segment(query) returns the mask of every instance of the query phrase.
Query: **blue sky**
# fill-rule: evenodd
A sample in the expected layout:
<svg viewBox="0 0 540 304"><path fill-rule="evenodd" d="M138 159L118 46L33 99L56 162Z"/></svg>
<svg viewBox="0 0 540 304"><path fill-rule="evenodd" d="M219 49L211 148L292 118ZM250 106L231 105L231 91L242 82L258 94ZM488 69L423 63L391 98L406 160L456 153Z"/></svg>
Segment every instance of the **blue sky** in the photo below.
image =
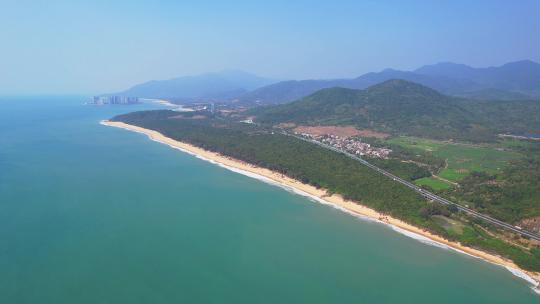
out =
<svg viewBox="0 0 540 304"><path fill-rule="evenodd" d="M442 61L451 61L479 67L498 65L511 61L529 59L540 62L540 1L259 1L54 1L0 0L0 94L56 94L79 93L87 94L116 91L150 79L166 79L178 76L230 69L240 69L273 78L290 79L353 77L364 73L388 68L409 69Z"/></svg>

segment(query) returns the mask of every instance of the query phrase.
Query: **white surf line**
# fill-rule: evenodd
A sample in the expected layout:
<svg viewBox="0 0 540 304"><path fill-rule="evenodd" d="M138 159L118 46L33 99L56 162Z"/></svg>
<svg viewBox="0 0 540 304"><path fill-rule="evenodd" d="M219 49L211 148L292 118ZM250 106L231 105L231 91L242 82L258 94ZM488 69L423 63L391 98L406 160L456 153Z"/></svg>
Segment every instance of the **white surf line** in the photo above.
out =
<svg viewBox="0 0 540 304"><path fill-rule="evenodd" d="M455 251L455 252L466 255L473 258L504 268L512 274L517 277L524 280L530 284L532 289L535 293L540 294L540 283L530 276L521 270L511 267L493 262L471 254L454 247L438 242L419 234L417 234L393 225L385 223L382 223L388 225L395 231L425 244L437 247L442 249Z"/></svg>
<svg viewBox="0 0 540 304"><path fill-rule="evenodd" d="M461 250L436 241L422 235L406 230L386 222L381 221L377 219L354 212L343 207L325 200L301 190L288 185L280 183L265 176L233 167L221 163L207 158L188 150L165 143L151 137L150 135L140 131L127 128L114 126L115 127L145 135L151 140L165 145L193 156L204 161L217 165L230 171L256 179L271 185L279 187L289 192L306 197L313 201L329 206L360 219L385 225L396 232L406 236L427 245L434 246L442 249L454 251L506 269L512 274L517 277L524 280L533 286L530 287L535 293L540 294L540 283L521 270L496 263L468 253ZM104 121L99 122L103 125L113 127L104 123Z"/></svg>

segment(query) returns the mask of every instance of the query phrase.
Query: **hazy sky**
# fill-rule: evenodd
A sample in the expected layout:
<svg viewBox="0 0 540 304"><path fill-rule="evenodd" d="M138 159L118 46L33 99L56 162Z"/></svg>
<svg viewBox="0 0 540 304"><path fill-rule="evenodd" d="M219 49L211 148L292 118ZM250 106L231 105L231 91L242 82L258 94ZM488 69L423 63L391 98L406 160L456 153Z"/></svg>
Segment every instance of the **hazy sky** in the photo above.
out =
<svg viewBox="0 0 540 304"><path fill-rule="evenodd" d="M385 68L412 69L427 64L443 61L452 61L480 67L495 65L522 59L529 59L540 62L540 1L336 1L205 1L66 1L49 1L0 0L0 94L32 94L99 93L120 90L142 81L230 69L240 69L264 76L283 79L326 78L351 77Z"/></svg>

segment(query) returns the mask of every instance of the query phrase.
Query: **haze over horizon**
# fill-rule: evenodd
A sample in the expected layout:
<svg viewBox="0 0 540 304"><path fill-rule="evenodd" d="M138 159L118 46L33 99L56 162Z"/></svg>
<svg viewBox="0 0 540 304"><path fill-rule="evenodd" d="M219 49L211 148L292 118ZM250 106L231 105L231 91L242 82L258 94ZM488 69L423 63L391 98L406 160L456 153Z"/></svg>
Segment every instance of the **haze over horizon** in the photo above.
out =
<svg viewBox="0 0 540 304"><path fill-rule="evenodd" d="M533 35L540 30L540 21L537 17L540 5L538 1L523 1L518 5L502 1L456 1L442 5L423 1L409 3L387 2L383 3L344 1L332 4L302 1L292 4L281 0L272 3L230 2L225 4L202 1L188 4L162 0L158 3L118 1L113 4L103 1L77 2L59 1L5 1L0 12L0 38L3 43L0 56L0 94L87 94L119 91L141 82L212 72L228 69L236 69L275 79L347 78L387 68L410 70L428 64L447 61L478 67L496 66L509 62L527 59L540 62L540 38Z"/></svg>

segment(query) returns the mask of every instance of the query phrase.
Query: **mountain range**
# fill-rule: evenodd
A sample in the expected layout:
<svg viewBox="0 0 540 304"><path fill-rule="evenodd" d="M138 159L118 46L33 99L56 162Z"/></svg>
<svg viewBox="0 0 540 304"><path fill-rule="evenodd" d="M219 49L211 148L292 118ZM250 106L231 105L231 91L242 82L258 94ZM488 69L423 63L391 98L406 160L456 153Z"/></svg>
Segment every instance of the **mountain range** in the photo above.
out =
<svg viewBox="0 0 540 304"><path fill-rule="evenodd" d="M180 101L219 100L227 100L238 96L255 89L271 84L276 81L237 70L226 70L220 72L203 74L192 76L186 76L165 80L154 80L133 86L125 91L114 94L116 95L129 96L143 98L160 98Z"/></svg>
<svg viewBox="0 0 540 304"><path fill-rule="evenodd" d="M277 104L289 102L309 95L324 88L337 87L356 89L364 89L370 86L392 79L401 79L421 84L434 89L445 94L480 99L499 99L503 100L536 98L540 97L540 64L527 60L508 63L499 67L479 68L474 68L466 65L447 62L424 66L413 71L403 71L391 69L386 69L380 72L368 73L352 79L318 80L284 81L272 84L241 95L237 98L243 102L254 102L262 104Z"/></svg>
<svg viewBox="0 0 540 304"><path fill-rule="evenodd" d="M421 84L448 95L458 96L479 99L491 99L508 100L540 98L540 64L529 60L508 63L498 67L474 68L466 65L447 62L424 66L412 71L404 71L388 69L378 72L367 73L352 79L306 80L296 80L278 81L262 77L238 70L230 70L193 76L187 76L166 80L155 80L140 84L117 94L118 95L148 98L160 98L167 99L180 103L194 101L231 101L253 105L258 104L278 104L290 102L309 95L324 88L337 87L355 89L364 89L376 84L392 79L401 79Z"/></svg>

